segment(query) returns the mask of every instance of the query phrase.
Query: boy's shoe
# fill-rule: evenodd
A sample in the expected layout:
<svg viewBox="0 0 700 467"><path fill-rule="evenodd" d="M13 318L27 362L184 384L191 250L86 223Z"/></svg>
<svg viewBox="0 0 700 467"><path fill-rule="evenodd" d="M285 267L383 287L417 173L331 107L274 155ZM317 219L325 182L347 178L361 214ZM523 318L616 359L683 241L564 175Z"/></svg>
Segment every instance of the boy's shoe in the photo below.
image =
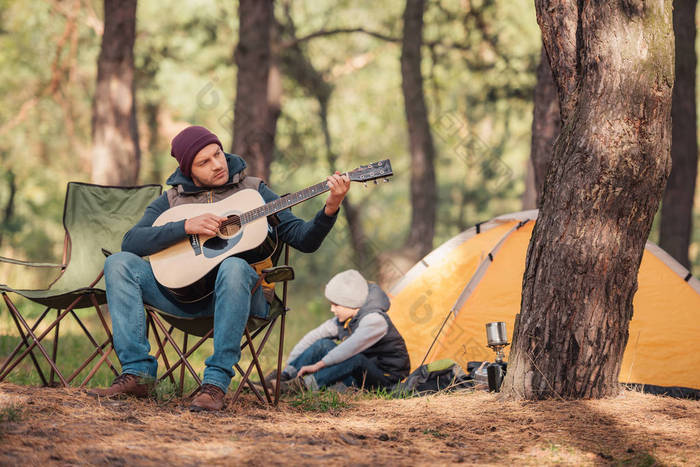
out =
<svg viewBox="0 0 700 467"><path fill-rule="evenodd" d="M223 390L216 386L211 384L204 384L197 395L193 400L190 406L190 411L194 412L205 411L217 411L222 409L224 405L224 398L225 394Z"/></svg>
<svg viewBox="0 0 700 467"><path fill-rule="evenodd" d="M110 387L106 388L98 388L89 390L88 394L93 396L108 397L114 397L131 395L137 397L148 397L154 386L153 382L146 381L145 383L143 378L135 375L123 373L115 379Z"/></svg>
<svg viewBox="0 0 700 467"><path fill-rule="evenodd" d="M298 377L291 379L280 383L280 394L299 394L307 391L308 389L306 384L302 378Z"/></svg>
<svg viewBox="0 0 700 467"><path fill-rule="evenodd" d="M264 380L267 387L271 394L275 394L275 387L277 380L277 372L278 371L274 370L266 376ZM262 382L251 381L253 385L259 392L264 393L264 390ZM290 379L288 374L283 371L281 374L280 382L288 381Z"/></svg>
<svg viewBox="0 0 700 467"><path fill-rule="evenodd" d="M266 383L276 382L277 374L277 370L274 370L268 374L265 378ZM291 377L284 371L282 371L281 374L280 380L282 381L286 381L291 379Z"/></svg>

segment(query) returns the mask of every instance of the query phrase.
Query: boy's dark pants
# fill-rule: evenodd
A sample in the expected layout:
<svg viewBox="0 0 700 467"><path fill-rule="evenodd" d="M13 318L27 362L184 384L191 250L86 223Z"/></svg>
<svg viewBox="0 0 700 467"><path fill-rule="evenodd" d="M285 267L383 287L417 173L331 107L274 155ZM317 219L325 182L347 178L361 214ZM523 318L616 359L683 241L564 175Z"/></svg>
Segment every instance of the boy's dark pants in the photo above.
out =
<svg viewBox="0 0 700 467"><path fill-rule="evenodd" d="M333 385L337 382L342 382L347 386L354 386L366 388L390 387L398 381L382 370L371 360L361 353L339 363L326 367L312 374L316 384L320 388ZM298 357L289 363L298 370L303 366L315 364L320 360L337 345L333 340L326 338L317 341L309 347Z"/></svg>

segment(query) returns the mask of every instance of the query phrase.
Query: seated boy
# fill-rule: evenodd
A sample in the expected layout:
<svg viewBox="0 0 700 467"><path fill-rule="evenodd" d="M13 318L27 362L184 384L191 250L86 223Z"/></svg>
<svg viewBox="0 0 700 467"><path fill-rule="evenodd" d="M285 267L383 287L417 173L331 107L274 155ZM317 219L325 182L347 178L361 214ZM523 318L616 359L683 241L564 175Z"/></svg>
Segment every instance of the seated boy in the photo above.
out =
<svg viewBox="0 0 700 467"><path fill-rule="evenodd" d="M410 363L404 340L393 324L387 313L390 306L389 298L377 284L369 283L357 270L348 270L334 276L326 285L325 296L331 303L331 310L335 316L309 332L297 343L290 353L287 366L283 369L281 389L287 391L306 389L315 390L341 382L347 385L368 388L389 387L409 375Z"/></svg>

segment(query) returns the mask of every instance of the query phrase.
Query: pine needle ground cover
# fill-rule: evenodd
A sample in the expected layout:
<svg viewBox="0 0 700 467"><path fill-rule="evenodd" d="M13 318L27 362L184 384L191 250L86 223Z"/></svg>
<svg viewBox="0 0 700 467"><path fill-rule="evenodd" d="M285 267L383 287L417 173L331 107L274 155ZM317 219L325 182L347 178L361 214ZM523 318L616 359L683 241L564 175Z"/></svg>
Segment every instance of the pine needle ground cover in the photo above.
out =
<svg viewBox="0 0 700 467"><path fill-rule="evenodd" d="M96 400L75 389L46 389L1 383L0 394L0 465L84 464L181 465L249 463L254 464L469 464L556 465L698 465L700 461L700 402L674 399L626 391L616 398L593 401L500 402L495 394L472 392L388 400L366 394L319 395L319 401L310 400L315 396L306 394L302 405L294 396L283 400L278 408L260 407L252 395L216 414L191 414L182 399L127 400Z"/></svg>

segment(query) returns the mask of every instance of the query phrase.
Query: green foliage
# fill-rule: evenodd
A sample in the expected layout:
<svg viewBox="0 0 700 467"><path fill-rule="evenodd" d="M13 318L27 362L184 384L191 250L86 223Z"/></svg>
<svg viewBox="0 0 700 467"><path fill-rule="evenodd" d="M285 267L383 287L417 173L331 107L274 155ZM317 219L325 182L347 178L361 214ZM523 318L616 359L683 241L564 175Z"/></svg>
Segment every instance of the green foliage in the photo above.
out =
<svg viewBox="0 0 700 467"><path fill-rule="evenodd" d="M0 436L2 435L3 429L3 424L9 423L18 422L22 420L23 409L21 404L13 403L0 407Z"/></svg>
<svg viewBox="0 0 700 467"><path fill-rule="evenodd" d="M540 37L532 2L524 0L446 0L426 3L423 57L424 90L437 153L438 207L435 246L475 223L502 213L519 210L530 143L534 73L540 50ZM101 37L102 1L81 1L79 11L71 12L65 2L0 0L0 132L0 236L0 255L44 261L60 261L63 244L62 211L66 181L90 181L92 99ZM328 122L337 166L329 167L317 100L288 76L283 77L282 113L278 122L270 186L278 193L292 192L318 182L334 169L345 170L372 161L391 157L395 175L391 183L365 189L355 184L348 197L360 209L372 256L393 249L405 239L410 219L408 207L410 175L408 139L401 89L400 44L360 33L319 36L299 46L333 90L328 105ZM231 145L236 73L234 54L238 32L237 3L222 0L198 0L169 7L159 2L139 1L135 50L137 114L142 155L140 183L163 183L176 166L168 151L171 137L185 123L206 125L218 134L227 150ZM322 288L331 275L353 266L371 274L364 264L358 264L350 243L346 220L342 216L320 249L312 255L291 254L297 277L290 289L289 333L284 344L287 351L306 330L330 317ZM360 27L393 38L401 38L404 0L276 1L276 17L281 21L293 20L298 38L317 31ZM38 271L0 265L0 282L21 287L45 287L53 271ZM321 197L293 208L296 215L310 219L323 205ZM700 266L700 229L695 229L690 258ZM11 179L17 185L10 219L3 219L11 194ZM98 381L109 381L109 374L98 373ZM700 209L696 208L696 225L700 224ZM75 33L68 27L74 16Z"/></svg>
<svg viewBox="0 0 700 467"><path fill-rule="evenodd" d="M168 379L167 379L155 385L153 392L156 400L163 403L168 402L173 399L177 397L181 397L182 395L179 390L179 387Z"/></svg>
<svg viewBox="0 0 700 467"><path fill-rule="evenodd" d="M662 465L654 456L650 454L645 452L636 453L635 454L616 461L615 464L619 466L626 466L649 467L658 465Z"/></svg>
<svg viewBox="0 0 700 467"><path fill-rule="evenodd" d="M293 396L289 403L293 407L304 411L315 412L336 412L351 407L350 403L346 401L342 395L335 391L329 390L321 391L305 391Z"/></svg>
<svg viewBox="0 0 700 467"><path fill-rule="evenodd" d="M437 125L442 116L455 117L464 127L459 135L435 134L438 151L439 210L436 244L486 217L519 208L519 196L529 144L530 97L540 42L532 5L524 0L471 2L471 11L460 1L429 2L425 17L425 40L433 45L424 49L425 84L431 121ZM61 206L67 180L89 181L91 99L101 38L94 21L101 18L101 1L84 2L76 15L76 45L61 40L70 17L46 3L33 0L25 3L3 2L2 15L0 86L4 99L0 121L7 122L17 115L28 100L38 100L0 143L1 163L16 175L18 190L13 218L1 228L5 235L0 252L41 260L57 259L62 248ZM349 199L362 208L363 224L375 254L395 246L406 234L409 221L406 208L410 168L399 64L400 44L356 33L324 36L303 43L301 48L334 90L329 103L329 122L334 152L338 154L337 167L328 167L316 100L288 77L284 77L283 111L280 117L270 184L279 193L295 191L323 179L332 169L345 169L390 156L396 172L393 183L366 190L354 186ZM139 2L135 51L137 99L142 160L141 181L163 183L174 167L168 148L174 129L186 122L206 125L219 134L225 146L230 148L236 71L233 55L238 29L236 4L219 0L199 0L164 12L162 3ZM283 20L287 5L299 38L322 29L360 27L399 39L405 2L336 1L277 2L276 16ZM342 218L325 245L312 256L294 255L295 265L305 274L299 274L296 309L316 299L329 275L356 265ZM323 203L316 199L294 209L301 217L311 217ZM8 181L0 176L0 210L9 201ZM58 78L58 90L53 94L43 93L53 78ZM461 156L470 146L468 159Z"/></svg>
<svg viewBox="0 0 700 467"><path fill-rule="evenodd" d="M2 439L7 423L13 423L21 421L23 417L23 409L22 405L16 403L12 403L7 405L0 407L0 440Z"/></svg>
<svg viewBox="0 0 700 467"><path fill-rule="evenodd" d="M358 397L366 399L382 399L386 400L395 399L406 399L418 396L417 392L413 391L381 387L377 388L360 390L356 393Z"/></svg>
<svg viewBox="0 0 700 467"><path fill-rule="evenodd" d="M430 435L438 439L443 439L448 437L448 434L440 432L439 430L433 429L424 429L422 434Z"/></svg>

